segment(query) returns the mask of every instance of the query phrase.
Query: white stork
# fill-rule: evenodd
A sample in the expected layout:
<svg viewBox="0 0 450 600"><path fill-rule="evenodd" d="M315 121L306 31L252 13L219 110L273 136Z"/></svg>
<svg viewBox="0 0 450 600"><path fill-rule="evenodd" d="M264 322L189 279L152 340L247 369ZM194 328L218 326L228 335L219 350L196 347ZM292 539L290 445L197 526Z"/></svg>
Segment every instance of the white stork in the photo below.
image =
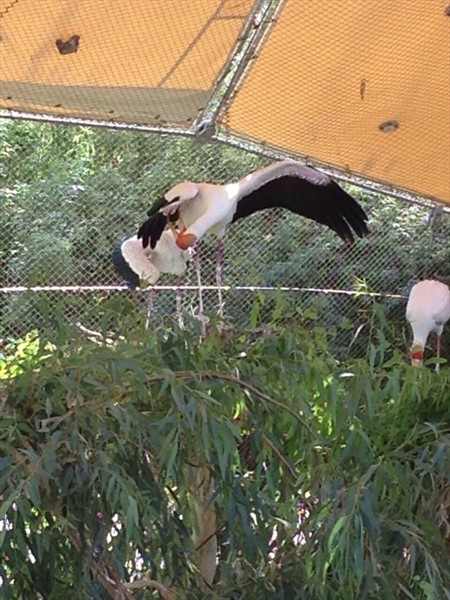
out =
<svg viewBox="0 0 450 600"><path fill-rule="evenodd" d="M180 278L186 270L187 264L192 256L192 249L180 250L171 232L165 231L161 236L154 248L143 248L142 242L135 236L122 238L116 245L112 254L112 261L116 271L130 290L139 287L141 280L153 285L157 282L162 272L177 276L177 288L180 283ZM177 316L181 318L181 298L177 290ZM153 305L153 290L149 291L149 314Z"/></svg>
<svg viewBox="0 0 450 600"><path fill-rule="evenodd" d="M166 226L171 228L181 249L192 248L207 232L218 236L217 258L218 266L223 251L222 238L228 225L261 210L276 207L282 207L327 226L334 231L346 242L354 242L353 232L361 238L369 232L366 225L367 216L361 206L335 182L324 173L291 160L276 163L251 173L239 181L222 185L207 183L182 182L172 188L150 208L147 214L149 218L142 224L138 232L144 248L154 248ZM221 287L222 283L221 266L216 271L216 282L219 292L219 302L221 306ZM178 230L174 223L180 224Z"/></svg>
<svg viewBox="0 0 450 600"><path fill-rule="evenodd" d="M167 223L173 228L173 222L179 221L181 228L176 237L177 245L183 249L191 247L207 233L213 233L219 237L223 236L227 225L261 210L274 207L282 207L327 226L337 233L344 241L353 242L353 230L360 238L368 233L366 224L367 216L361 206L335 182L322 172L293 161L282 161L251 173L237 182L221 185L206 183L181 182L172 188L148 210L148 218L139 229L138 238L142 238L143 248L149 245L154 248Z"/></svg>
<svg viewBox="0 0 450 600"><path fill-rule="evenodd" d="M406 318L410 325L413 333L413 342L410 349L411 364L415 366L423 366L424 349L429 335L432 331L436 333L436 353L438 358L440 357L441 347L441 338L445 324L450 318L450 290L448 286L436 280L424 280L414 285L410 292L407 304L406 313ZM439 372L440 365L436 363L436 372Z"/></svg>

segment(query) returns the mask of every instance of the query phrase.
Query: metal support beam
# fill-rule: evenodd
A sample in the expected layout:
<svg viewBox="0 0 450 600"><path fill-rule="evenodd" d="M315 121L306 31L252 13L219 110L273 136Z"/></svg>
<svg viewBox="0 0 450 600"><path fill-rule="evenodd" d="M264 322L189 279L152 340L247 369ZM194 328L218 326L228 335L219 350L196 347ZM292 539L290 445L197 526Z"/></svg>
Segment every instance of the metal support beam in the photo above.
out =
<svg viewBox="0 0 450 600"><path fill-rule="evenodd" d="M237 84L256 55L256 52L275 20L275 16L284 2L283 0L257 0L253 9L238 39L236 46L215 85L215 89L211 97L193 125L194 136L197 141L204 142L210 141L216 133L216 120L228 101L235 92Z"/></svg>

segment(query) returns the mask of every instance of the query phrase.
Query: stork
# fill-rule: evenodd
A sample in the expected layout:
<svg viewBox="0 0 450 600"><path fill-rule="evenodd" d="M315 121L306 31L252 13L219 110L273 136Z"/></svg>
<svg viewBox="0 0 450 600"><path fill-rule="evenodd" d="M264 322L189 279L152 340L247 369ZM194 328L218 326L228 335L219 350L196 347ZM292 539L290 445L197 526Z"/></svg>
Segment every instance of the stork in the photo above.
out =
<svg viewBox="0 0 450 600"><path fill-rule="evenodd" d="M147 214L148 218L140 227L138 233L144 248L154 248L167 225L172 230L178 246L184 250L193 246L207 233L215 234L218 238L217 263L221 262L223 247L222 240L227 226L258 211L275 207L285 208L294 213L313 220L330 228L343 240L350 243L354 241L353 233L360 237L367 234L367 215L359 204L335 182L322 172L291 160L287 160L273 164L249 174L239 181L222 185L207 183L182 182L172 188L150 208ZM222 272L220 266L216 271L216 283L220 294L222 282Z"/></svg>
<svg viewBox="0 0 450 600"><path fill-rule="evenodd" d="M410 292L407 304L406 313L406 318L410 325L413 333L413 341L410 350L411 364L414 366L423 366L424 350L429 335L432 331L436 333L436 354L439 359L440 356L442 335L445 324L450 318L450 290L448 286L436 280L424 280L414 285ZM436 372L440 371L440 366L438 362L436 365Z"/></svg>
<svg viewBox="0 0 450 600"><path fill-rule="evenodd" d="M112 261L116 271L122 278L129 289L138 288L142 280L153 286L158 280L161 273L173 274L177 276L176 288L180 285L180 278L186 270L187 264L192 256L192 249L181 250L177 245L173 236L169 231L165 231L161 236L154 248L143 248L142 242L135 236L131 237L125 236L116 244L112 254ZM181 298L177 289L177 316L181 317ZM149 292L149 314L153 304L153 290Z"/></svg>

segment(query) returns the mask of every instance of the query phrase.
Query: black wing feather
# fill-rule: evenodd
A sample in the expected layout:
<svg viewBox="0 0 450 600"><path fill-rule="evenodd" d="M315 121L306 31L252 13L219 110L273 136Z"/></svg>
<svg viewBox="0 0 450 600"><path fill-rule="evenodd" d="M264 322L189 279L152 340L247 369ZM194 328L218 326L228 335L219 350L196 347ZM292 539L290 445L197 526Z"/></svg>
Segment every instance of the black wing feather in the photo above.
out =
<svg viewBox="0 0 450 600"><path fill-rule="evenodd" d="M274 207L283 207L294 213L313 220L330 228L344 241L354 242L353 232L360 238L368 234L366 222L368 218L362 207L334 181L321 185L312 183L305 179L289 175L272 180L239 200L232 222L248 216L258 211Z"/></svg>
<svg viewBox="0 0 450 600"><path fill-rule="evenodd" d="M146 248L150 244L151 249L154 249L164 230L168 221L177 221L179 217L179 212L177 211L173 214L167 217L160 212L160 209L179 199L177 198L169 202L163 198L161 198L154 203L147 212L148 218L140 227L137 234L138 239L142 239L143 248Z"/></svg>
<svg viewBox="0 0 450 600"><path fill-rule="evenodd" d="M160 213L156 213L146 220L140 227L137 235L138 239L142 239L143 248L146 248L150 242L150 247L154 249L162 234L167 224L167 217Z"/></svg>
<svg viewBox="0 0 450 600"><path fill-rule="evenodd" d="M115 246L112 253L111 258L114 267L119 276L120 276L129 289L135 289L139 287L140 281L139 277L131 268L124 258L121 249L122 244L131 237L126 235L120 239Z"/></svg>
<svg viewBox="0 0 450 600"><path fill-rule="evenodd" d="M153 204L147 212L147 216L151 217L152 216L160 211L160 209L168 205L170 203L163 197L153 203Z"/></svg>

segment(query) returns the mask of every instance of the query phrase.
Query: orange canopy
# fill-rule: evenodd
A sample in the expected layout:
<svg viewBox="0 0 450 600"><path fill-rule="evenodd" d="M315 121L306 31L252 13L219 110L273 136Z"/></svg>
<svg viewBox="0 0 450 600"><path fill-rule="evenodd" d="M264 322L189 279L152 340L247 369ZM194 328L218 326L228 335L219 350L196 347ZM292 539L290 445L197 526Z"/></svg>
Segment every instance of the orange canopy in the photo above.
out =
<svg viewBox="0 0 450 600"><path fill-rule="evenodd" d="M223 0L48 0L42 1L0 0L0 109L141 124L195 131L197 124L208 116L225 136L232 135L329 167L450 204L450 0Z"/></svg>

